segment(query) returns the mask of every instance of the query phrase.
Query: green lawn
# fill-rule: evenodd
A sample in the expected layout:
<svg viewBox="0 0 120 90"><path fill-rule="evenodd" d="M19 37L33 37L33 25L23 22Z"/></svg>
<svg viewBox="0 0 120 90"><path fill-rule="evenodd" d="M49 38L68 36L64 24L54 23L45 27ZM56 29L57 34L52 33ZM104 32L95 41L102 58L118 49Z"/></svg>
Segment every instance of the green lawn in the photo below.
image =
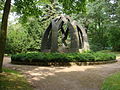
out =
<svg viewBox="0 0 120 90"><path fill-rule="evenodd" d="M24 76L19 73L19 72L12 70L8 69L4 69L4 72L0 74L0 90L34 90L32 88L27 81Z"/></svg>
<svg viewBox="0 0 120 90"><path fill-rule="evenodd" d="M107 78L106 79L103 83L102 89L100 90L120 90L120 72L118 73L116 73L112 75Z"/></svg>

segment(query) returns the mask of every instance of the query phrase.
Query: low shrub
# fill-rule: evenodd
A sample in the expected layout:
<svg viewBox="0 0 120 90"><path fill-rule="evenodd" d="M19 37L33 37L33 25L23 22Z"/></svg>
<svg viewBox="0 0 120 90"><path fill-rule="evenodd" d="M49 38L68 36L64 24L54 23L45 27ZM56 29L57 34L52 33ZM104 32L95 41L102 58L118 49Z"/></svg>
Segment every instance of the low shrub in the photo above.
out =
<svg viewBox="0 0 120 90"><path fill-rule="evenodd" d="M104 61L115 60L116 59L116 55L114 54L107 54L109 53L105 54L107 53L98 52L96 53L94 53L95 61Z"/></svg>
<svg viewBox="0 0 120 90"><path fill-rule="evenodd" d="M98 52L94 52L82 53L45 53L41 52L37 53L39 52L36 52L32 53L22 53L14 55L13 54L11 58L12 62L31 62L29 63L36 62L89 62L100 61L104 61L115 60L116 58L117 57L113 54L110 54Z"/></svg>

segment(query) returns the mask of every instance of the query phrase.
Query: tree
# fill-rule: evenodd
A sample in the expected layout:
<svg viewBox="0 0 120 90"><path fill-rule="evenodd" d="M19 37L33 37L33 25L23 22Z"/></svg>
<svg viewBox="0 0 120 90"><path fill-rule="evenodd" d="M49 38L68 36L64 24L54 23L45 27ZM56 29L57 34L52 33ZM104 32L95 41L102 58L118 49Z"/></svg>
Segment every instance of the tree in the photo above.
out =
<svg viewBox="0 0 120 90"><path fill-rule="evenodd" d="M4 6L4 0L1 0L0 3L0 10L2 10Z"/></svg>
<svg viewBox="0 0 120 90"><path fill-rule="evenodd" d="M116 51L120 50L120 37L119 39L120 32L120 28L119 23L120 25L120 18L119 20L120 14L120 1L118 0L97 0L93 3L88 3L87 8L87 13L85 15L81 14L75 15L73 16L78 20L79 20L80 23L83 23L86 28L87 28L89 36L89 40L91 47L91 49L97 51L95 50L111 49L115 50Z"/></svg>
<svg viewBox="0 0 120 90"><path fill-rule="evenodd" d="M41 6L49 4L59 3L60 4L63 6L63 12L67 14L75 13L79 14L78 13L82 12L86 12L86 5L88 2L92 2L96 0L15 0L15 3L14 4L16 8L16 12L21 15L21 17L27 18L27 16L34 16L39 17L42 13L42 11Z"/></svg>
<svg viewBox="0 0 120 90"><path fill-rule="evenodd" d="M120 51L120 18L119 20L120 16L120 0L112 0L114 2L110 2L107 4L108 8L107 12L109 13L110 20L109 27L110 33L110 37L109 40L110 38L110 43L112 47L113 50L116 51ZM111 0L109 0L107 0L109 1Z"/></svg>
<svg viewBox="0 0 120 90"><path fill-rule="evenodd" d="M63 9L64 13L70 14L73 13L75 13L79 14L81 12L86 12L86 7L87 3L95 1L96 0L58 0L58 2L59 2L63 5L64 11Z"/></svg>
<svg viewBox="0 0 120 90"><path fill-rule="evenodd" d="M108 9L107 5L106 7L106 3L107 3L109 2L104 0L102 1L99 0L95 2L90 5L90 7L93 9L89 10L89 12L88 16L91 23L88 25L89 29L88 27L89 31L89 35L91 44L91 48L94 50L103 50L107 48L105 47L109 47L108 44L108 32L109 34L108 26L110 21L109 20L108 14L109 15L106 11L106 9Z"/></svg>
<svg viewBox="0 0 120 90"><path fill-rule="evenodd" d="M0 31L0 73L2 73L2 68L4 53L6 40L7 30L8 18L10 10L11 4L11 0L6 0L4 7L2 19Z"/></svg>

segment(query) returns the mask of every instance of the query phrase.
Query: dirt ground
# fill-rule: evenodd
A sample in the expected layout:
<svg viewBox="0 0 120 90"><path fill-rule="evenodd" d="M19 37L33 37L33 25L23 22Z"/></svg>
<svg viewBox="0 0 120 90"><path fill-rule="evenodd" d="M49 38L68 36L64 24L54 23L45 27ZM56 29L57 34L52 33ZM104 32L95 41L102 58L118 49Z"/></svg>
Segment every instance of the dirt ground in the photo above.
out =
<svg viewBox="0 0 120 90"><path fill-rule="evenodd" d="M36 66L20 65L16 65L10 64L10 59L9 57L5 57L4 60L4 67L10 68L12 69L21 71L27 78L28 80L34 88L34 90L100 90L102 84L106 77L107 77L112 74L116 72L120 72L120 61L118 58L118 62L110 64L99 65L87 66L79 66L61 67L46 67Z"/></svg>

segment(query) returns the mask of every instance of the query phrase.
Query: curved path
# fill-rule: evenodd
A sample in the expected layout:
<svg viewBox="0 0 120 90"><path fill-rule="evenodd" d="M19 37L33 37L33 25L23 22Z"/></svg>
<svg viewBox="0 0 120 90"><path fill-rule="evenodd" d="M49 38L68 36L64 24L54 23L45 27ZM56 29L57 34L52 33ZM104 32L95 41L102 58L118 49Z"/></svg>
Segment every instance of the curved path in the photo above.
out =
<svg viewBox="0 0 120 90"><path fill-rule="evenodd" d="M36 90L100 90L102 84L105 78L112 74L116 72L120 72L120 60L116 63L100 65L88 66L79 66L61 67L44 67L36 66L20 65L16 65L10 64L10 59L9 57L5 57L4 60L4 67L6 67L17 70L21 71L27 78L28 80L35 89Z"/></svg>

